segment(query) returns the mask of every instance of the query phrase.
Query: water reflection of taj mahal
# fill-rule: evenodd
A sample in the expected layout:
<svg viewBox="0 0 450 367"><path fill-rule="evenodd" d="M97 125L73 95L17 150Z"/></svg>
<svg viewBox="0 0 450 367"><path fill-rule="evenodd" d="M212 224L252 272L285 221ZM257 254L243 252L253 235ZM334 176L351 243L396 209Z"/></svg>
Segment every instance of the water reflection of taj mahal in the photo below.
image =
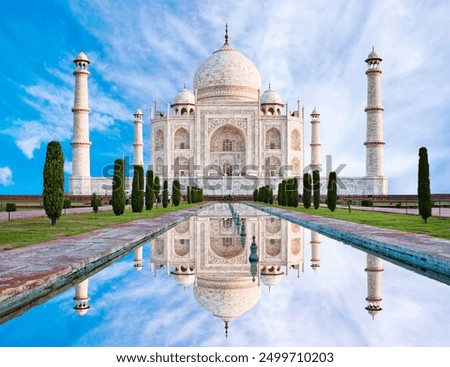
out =
<svg viewBox="0 0 450 367"><path fill-rule="evenodd" d="M210 206L195 217L181 223L151 241L151 271L156 274L163 269L169 274L183 287L193 286L193 292L196 300L204 309L225 322L226 332L230 322L255 306L261 297L261 286L274 287L288 274L293 273L299 278L304 271L304 229L296 224L274 217L245 205L235 205L237 214L232 216L227 204L216 204ZM381 309L381 287L382 261L376 257L368 254L366 267L367 279L367 310L373 318ZM84 315L89 309L88 300L87 279L76 287L75 308L79 314ZM310 243L311 249L310 267L315 271L320 268L320 235L312 230ZM257 243L258 261L256 274L252 275L249 261L251 244L253 234ZM143 247L134 250L134 267L138 270L143 269Z"/></svg>

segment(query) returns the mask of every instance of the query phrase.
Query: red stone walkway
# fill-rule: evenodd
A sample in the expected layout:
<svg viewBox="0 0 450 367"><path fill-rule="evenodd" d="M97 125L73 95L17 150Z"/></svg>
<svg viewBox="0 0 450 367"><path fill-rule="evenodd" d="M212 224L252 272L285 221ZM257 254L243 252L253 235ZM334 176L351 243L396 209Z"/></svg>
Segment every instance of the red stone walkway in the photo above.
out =
<svg viewBox="0 0 450 367"><path fill-rule="evenodd" d="M14 212L10 212L11 220L24 219L34 218L41 217L46 217L45 210L43 209L36 209L34 210L21 210ZM78 207L76 208L72 208L66 209L66 213L63 208L63 215L83 213L87 213L92 212L92 207ZM8 221L8 212L0 212L0 221ZM111 210L112 206L108 205L104 205L99 207L99 211Z"/></svg>
<svg viewBox="0 0 450 367"><path fill-rule="evenodd" d="M155 217L135 221L74 236L66 237L27 247L0 252L0 323L12 309L18 309L69 285L78 278L97 269L125 254L135 247L203 210L204 205L171 212Z"/></svg>

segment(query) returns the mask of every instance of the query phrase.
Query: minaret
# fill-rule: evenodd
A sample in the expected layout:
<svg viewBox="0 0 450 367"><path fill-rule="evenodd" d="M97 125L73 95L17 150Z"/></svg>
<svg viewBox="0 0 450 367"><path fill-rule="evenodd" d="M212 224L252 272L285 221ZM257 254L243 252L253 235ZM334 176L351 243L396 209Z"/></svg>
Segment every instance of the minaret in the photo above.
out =
<svg viewBox="0 0 450 367"><path fill-rule="evenodd" d="M382 266L382 260L374 255L367 254L367 266L365 270L367 273L367 295L366 299L367 303L366 309L373 319L377 313L382 310L381 305L382 298L381 295L381 275L384 270Z"/></svg>
<svg viewBox="0 0 450 367"><path fill-rule="evenodd" d="M138 108L134 114L134 145L133 143L134 151L134 155L133 166L144 166L143 157L143 146L144 148L143 139L143 112Z"/></svg>
<svg viewBox="0 0 450 367"><path fill-rule="evenodd" d="M90 162L90 147L91 143L89 140L89 117L90 109L88 106L88 78L90 74L87 69L90 62L85 54L81 51L77 56L74 61L76 67L73 73L75 77L75 85L74 106L72 110L74 118L73 123L73 141L71 142L72 148L72 176L69 181L69 191L71 194L84 195L91 195Z"/></svg>
<svg viewBox="0 0 450 367"><path fill-rule="evenodd" d="M143 246L140 246L140 247L134 250L134 267L137 271L141 271L143 267Z"/></svg>
<svg viewBox="0 0 450 367"><path fill-rule="evenodd" d="M315 107L310 116L311 116L311 160L310 167L312 171L317 170L321 171L320 154L320 146L321 148L320 139L320 114Z"/></svg>
<svg viewBox="0 0 450 367"><path fill-rule="evenodd" d="M366 140L364 144L366 147L366 177L384 179L384 147L385 143L383 139L383 127L382 114L384 110L381 104L381 76L382 72L380 68L380 64L382 60L373 49L365 61L368 66L366 73L368 80L367 108L364 109L367 115ZM385 182L381 188L375 188L373 194L383 194L387 190Z"/></svg>
<svg viewBox="0 0 450 367"><path fill-rule="evenodd" d="M319 233L315 231L311 231L311 242L310 240L311 248L311 267L315 272L320 266L320 243L321 245L320 237Z"/></svg>
<svg viewBox="0 0 450 367"><path fill-rule="evenodd" d="M74 307L77 313L81 316L85 315L88 311L90 307L88 304L88 302L90 298L88 295L88 278L83 281L75 286L75 296L73 299L76 303Z"/></svg>

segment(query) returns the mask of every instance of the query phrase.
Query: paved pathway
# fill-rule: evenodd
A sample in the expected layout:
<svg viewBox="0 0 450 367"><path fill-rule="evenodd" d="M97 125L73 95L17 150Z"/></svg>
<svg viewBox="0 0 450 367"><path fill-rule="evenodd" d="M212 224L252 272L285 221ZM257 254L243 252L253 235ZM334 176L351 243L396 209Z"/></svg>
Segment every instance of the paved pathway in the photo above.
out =
<svg viewBox="0 0 450 367"><path fill-rule="evenodd" d="M41 217L46 217L45 210L43 209L36 209L34 210L19 210L15 212L11 212L11 220L21 219L25 219ZM66 209L66 213L63 208L63 215L82 213L87 213L92 212L92 207L78 207ZM8 221L8 212L0 212L0 221ZM99 207L99 211L111 210L113 206L107 205L103 205Z"/></svg>
<svg viewBox="0 0 450 367"><path fill-rule="evenodd" d="M418 209L408 208L404 207L400 208L384 207L370 207L352 206L352 209L362 210L369 211L376 211L389 213L402 214L419 215ZM437 217L450 217L450 208L432 208L432 216ZM347 208L347 206L338 206L341 208Z"/></svg>
<svg viewBox="0 0 450 367"><path fill-rule="evenodd" d="M12 309L18 309L69 285L79 277L100 268L111 261L127 253L133 248L172 227L189 217L195 215L206 206L202 205L168 213L152 218L139 220L70 237L66 237L27 247L0 252L0 324Z"/></svg>

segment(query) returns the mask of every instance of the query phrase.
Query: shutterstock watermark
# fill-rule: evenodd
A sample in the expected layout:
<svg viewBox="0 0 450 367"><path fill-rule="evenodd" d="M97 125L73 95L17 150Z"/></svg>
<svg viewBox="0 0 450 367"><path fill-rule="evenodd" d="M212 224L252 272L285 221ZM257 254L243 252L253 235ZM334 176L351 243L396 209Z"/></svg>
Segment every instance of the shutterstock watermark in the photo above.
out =
<svg viewBox="0 0 450 367"><path fill-rule="evenodd" d="M304 167L301 172L291 165L278 165L274 164L256 165L247 165L231 164L225 163L221 165L217 164L202 165L194 163L194 157L181 163L178 158L172 165L148 165L145 170L152 170L155 176L159 177L161 186L164 180L168 180L179 179L181 186L181 190L185 190L187 186L194 187L201 187L208 192L228 192L233 191L249 193L262 186L268 186L273 189L277 189L277 185L282 180L291 177L296 177L301 182L304 173L312 173L312 169L310 165ZM339 175L347 165L341 163L337 168L333 170L332 165L332 155L326 155L326 179L332 171L336 172L337 180L337 184L340 189L346 189L345 183L339 179ZM133 177L133 166L131 163L131 157L125 155L124 160L125 177ZM102 177L106 179L112 179L114 174L114 163L104 167L102 171ZM113 185L103 184L101 188L104 190L111 190Z"/></svg>

